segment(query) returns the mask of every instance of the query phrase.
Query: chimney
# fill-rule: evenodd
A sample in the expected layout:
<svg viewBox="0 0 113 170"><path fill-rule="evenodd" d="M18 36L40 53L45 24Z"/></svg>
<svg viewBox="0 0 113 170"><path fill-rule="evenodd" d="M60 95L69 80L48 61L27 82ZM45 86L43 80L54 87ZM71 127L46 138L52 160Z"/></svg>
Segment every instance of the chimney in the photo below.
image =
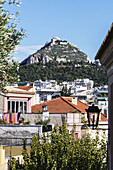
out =
<svg viewBox="0 0 113 170"><path fill-rule="evenodd" d="M72 103L76 105L77 105L77 97L72 97Z"/></svg>
<svg viewBox="0 0 113 170"><path fill-rule="evenodd" d="M49 118L49 111L47 109L47 105L43 105L42 108L43 117L43 121L46 120L50 119Z"/></svg>

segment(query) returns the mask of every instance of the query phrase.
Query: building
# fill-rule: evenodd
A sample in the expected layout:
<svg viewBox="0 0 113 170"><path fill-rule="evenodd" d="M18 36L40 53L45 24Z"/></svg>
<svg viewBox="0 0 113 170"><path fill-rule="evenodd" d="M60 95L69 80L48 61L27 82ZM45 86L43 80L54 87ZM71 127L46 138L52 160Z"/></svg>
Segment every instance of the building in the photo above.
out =
<svg viewBox="0 0 113 170"><path fill-rule="evenodd" d="M61 96L61 93L59 92L60 91L54 88L40 88L36 90L35 100L35 104L37 104L47 101L51 100L55 98L57 98Z"/></svg>
<svg viewBox="0 0 113 170"><path fill-rule="evenodd" d="M94 82L93 80L85 79L78 79L74 81L76 87L81 87L81 85L84 89L82 90L88 90L93 88Z"/></svg>
<svg viewBox="0 0 113 170"><path fill-rule="evenodd" d="M29 92L34 93L33 97L31 99L31 105L35 105L35 97L36 89L35 88L37 87L33 86L19 86L16 88L23 90L25 90Z"/></svg>
<svg viewBox="0 0 113 170"><path fill-rule="evenodd" d="M34 83L34 85L36 88L35 103L36 104L38 104L49 100L53 100L52 99L60 97L61 95L59 88L59 86L58 86L56 81L54 80L48 80L44 81L40 80L36 80Z"/></svg>
<svg viewBox="0 0 113 170"><path fill-rule="evenodd" d="M108 91L102 90L98 90L96 94L96 100L98 105L106 105L104 106L108 105Z"/></svg>
<svg viewBox="0 0 113 170"><path fill-rule="evenodd" d="M4 105L3 112L6 113L10 111L11 113L15 113L19 112L23 113L27 113L27 112L31 113L31 100L35 93L33 92L32 92L25 90L20 89L12 87L13 86L8 86L4 89L6 89L4 93L4 103L3 101Z"/></svg>
<svg viewBox="0 0 113 170"><path fill-rule="evenodd" d="M0 113L3 113L4 111L4 95L1 91L0 93Z"/></svg>
<svg viewBox="0 0 113 170"><path fill-rule="evenodd" d="M75 93L71 95L71 96L75 97L74 96L78 98L78 99L84 103L88 103L90 99L90 101L91 101L93 97L93 95L92 90L81 90L79 91L78 91Z"/></svg>
<svg viewBox="0 0 113 170"><path fill-rule="evenodd" d="M83 113L87 112L84 110L88 108L88 105L85 104L78 100L77 98L73 97L60 97L58 98L44 102L43 103L32 106L32 110L31 108L32 113L37 113L38 111L41 115L43 112L43 107L45 104L49 113L50 123L52 124L61 126L64 120L65 121L67 122L67 128L69 132L72 130L74 124L76 124L76 136L77 138L81 138L81 128L82 124L81 121L82 113Z"/></svg>
<svg viewBox="0 0 113 170"><path fill-rule="evenodd" d="M99 59L101 64L106 67L107 71L108 81L108 92L109 90L108 98L108 168L109 170L113 170L113 22L106 36L97 53L95 57L95 59Z"/></svg>
<svg viewBox="0 0 113 170"><path fill-rule="evenodd" d="M35 81L34 82L34 86L36 86L38 88L49 88L56 87L57 86L57 82L54 80L47 80L43 81L41 80L37 80Z"/></svg>

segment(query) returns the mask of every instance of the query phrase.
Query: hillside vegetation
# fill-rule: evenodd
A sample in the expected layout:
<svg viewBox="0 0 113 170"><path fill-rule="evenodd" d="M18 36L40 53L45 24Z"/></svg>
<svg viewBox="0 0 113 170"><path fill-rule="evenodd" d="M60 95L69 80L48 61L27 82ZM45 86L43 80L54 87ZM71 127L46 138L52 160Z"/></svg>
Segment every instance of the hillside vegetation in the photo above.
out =
<svg viewBox="0 0 113 170"><path fill-rule="evenodd" d="M105 68L99 65L97 61L94 63L87 63L82 61L80 62L73 61L67 62L60 62L60 63L56 61L50 61L44 65L40 63L31 64L27 65L21 65L20 68L19 72L20 76L20 80L21 82L30 81L34 81L38 79L44 80L49 79L49 80L52 79L56 80L59 84L59 82L68 81L73 81L77 79L80 79L89 78L89 79L94 81L94 85L97 86L99 86L107 84L107 74Z"/></svg>

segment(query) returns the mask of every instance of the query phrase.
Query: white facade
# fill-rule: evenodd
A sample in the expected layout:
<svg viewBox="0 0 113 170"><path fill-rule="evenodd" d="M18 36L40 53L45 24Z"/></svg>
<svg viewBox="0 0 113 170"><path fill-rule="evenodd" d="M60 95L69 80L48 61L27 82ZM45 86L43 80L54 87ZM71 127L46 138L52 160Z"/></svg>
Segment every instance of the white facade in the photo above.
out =
<svg viewBox="0 0 113 170"><path fill-rule="evenodd" d="M93 80L85 79L78 79L73 82L75 82L75 86L80 86L87 87L87 89L92 89L94 84L94 81Z"/></svg>
<svg viewBox="0 0 113 170"><path fill-rule="evenodd" d="M38 104L46 101L51 100L54 98L59 97L61 96L61 92L60 94L59 90L50 88L51 89L43 88L38 88L36 91L35 105L36 104Z"/></svg>

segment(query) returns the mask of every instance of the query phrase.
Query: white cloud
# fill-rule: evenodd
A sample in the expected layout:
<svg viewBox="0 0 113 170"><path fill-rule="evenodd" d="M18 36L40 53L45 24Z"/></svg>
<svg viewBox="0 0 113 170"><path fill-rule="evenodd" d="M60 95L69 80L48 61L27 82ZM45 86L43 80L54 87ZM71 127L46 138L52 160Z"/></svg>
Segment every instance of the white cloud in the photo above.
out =
<svg viewBox="0 0 113 170"><path fill-rule="evenodd" d="M17 53L21 52L26 54L29 55L35 52L43 46L41 45L33 45L31 46L17 46L15 50L16 54Z"/></svg>
<svg viewBox="0 0 113 170"><path fill-rule="evenodd" d="M19 63L30 55L34 53L42 47L44 45L38 45L24 46L19 45L19 46L16 47L14 53L12 55L14 60L19 62Z"/></svg>

